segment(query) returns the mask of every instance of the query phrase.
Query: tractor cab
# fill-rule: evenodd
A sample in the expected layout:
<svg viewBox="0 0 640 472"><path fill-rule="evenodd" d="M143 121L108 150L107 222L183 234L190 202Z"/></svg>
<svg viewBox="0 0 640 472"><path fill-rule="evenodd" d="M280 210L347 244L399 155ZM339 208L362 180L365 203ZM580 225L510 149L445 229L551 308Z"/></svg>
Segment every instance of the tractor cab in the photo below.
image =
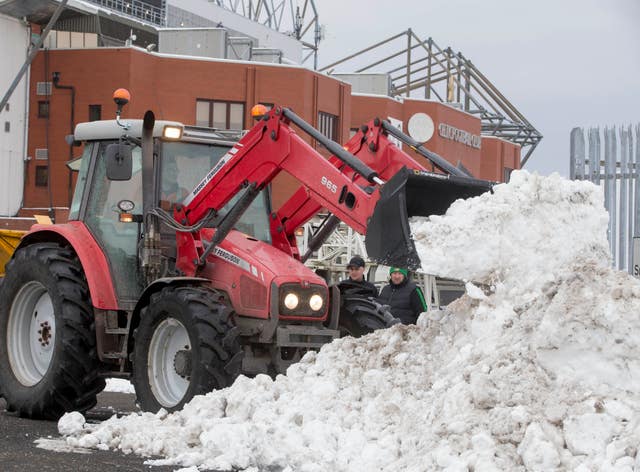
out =
<svg viewBox="0 0 640 472"><path fill-rule="evenodd" d="M104 121L77 124L73 140L84 145L83 155L79 162L78 177L68 219L84 222L98 244L107 256L118 298L124 307L137 301L145 285L139 270L140 247L143 236L143 172L141 141L142 120L131 120L124 125L118 120ZM177 122L158 121L153 130L154 164L152 170L152 208L171 216L176 206L182 205L186 197L198 186L202 179L230 149L239 137L239 133L220 132L212 129L184 126ZM235 229L269 244L271 240L269 217L271 207L268 188L258 196L236 224ZM175 269L176 245L176 232L164 224L160 227L162 246L163 268L161 276L178 275ZM234 203L233 199L206 224L213 228Z"/></svg>

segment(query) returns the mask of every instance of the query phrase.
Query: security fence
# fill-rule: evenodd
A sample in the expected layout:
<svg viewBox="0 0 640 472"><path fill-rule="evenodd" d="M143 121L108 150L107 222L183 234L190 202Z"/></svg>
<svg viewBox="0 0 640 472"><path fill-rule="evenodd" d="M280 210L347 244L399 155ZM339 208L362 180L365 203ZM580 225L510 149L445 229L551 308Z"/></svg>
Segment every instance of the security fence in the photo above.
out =
<svg viewBox="0 0 640 472"><path fill-rule="evenodd" d="M620 127L591 128L586 131L582 128L573 128L570 137L570 179L587 180L604 187L605 207L609 214L608 237L614 266L620 270L624 270L639 276L633 265L640 265L640 258L636 257L634 262L634 239L640 242L640 125Z"/></svg>

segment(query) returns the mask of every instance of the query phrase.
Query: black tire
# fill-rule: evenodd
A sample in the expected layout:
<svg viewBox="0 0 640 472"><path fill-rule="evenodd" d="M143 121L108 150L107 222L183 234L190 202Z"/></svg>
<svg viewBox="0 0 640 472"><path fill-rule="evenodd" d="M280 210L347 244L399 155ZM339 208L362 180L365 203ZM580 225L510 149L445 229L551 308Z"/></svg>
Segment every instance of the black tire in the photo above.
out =
<svg viewBox="0 0 640 472"><path fill-rule="evenodd" d="M7 266L6 276L0 288L0 373L0 396L5 398L8 410L17 412L20 416L56 420L68 411L85 411L95 406L97 393L104 389L105 381L99 375L99 362L96 350L95 326L89 292L84 273L75 253L54 243L41 243L19 249Z"/></svg>
<svg viewBox="0 0 640 472"><path fill-rule="evenodd" d="M384 329L398 323L398 320L394 318L385 308L373 300L360 298L343 298L340 314L339 323L340 337L350 336L358 338L379 329Z"/></svg>
<svg viewBox="0 0 640 472"><path fill-rule="evenodd" d="M218 293L210 288L186 286L169 286L152 295L149 305L143 309L140 323L134 334L133 369L133 381L139 405L145 411L157 412L161 407L171 412L180 409L195 396L230 386L240 373L243 357L238 338L238 328L233 325L232 311L218 300ZM176 350L175 345L181 341L180 348Z"/></svg>

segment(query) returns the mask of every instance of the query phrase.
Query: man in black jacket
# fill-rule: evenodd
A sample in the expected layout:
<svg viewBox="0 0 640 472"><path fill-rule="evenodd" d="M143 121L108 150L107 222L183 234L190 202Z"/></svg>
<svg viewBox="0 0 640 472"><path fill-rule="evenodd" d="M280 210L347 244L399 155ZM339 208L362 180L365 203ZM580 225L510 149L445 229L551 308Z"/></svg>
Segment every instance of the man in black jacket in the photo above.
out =
<svg viewBox="0 0 640 472"><path fill-rule="evenodd" d="M365 261L360 255L354 255L350 260L347 266L349 277L339 283L351 292L358 292L359 295L367 297L369 296L374 298L378 296L378 291L374 284L366 280L364 276L365 268Z"/></svg>
<svg viewBox="0 0 640 472"><path fill-rule="evenodd" d="M415 324L419 315L428 309L422 290L413 282L408 279L408 273L407 269L391 267L389 272L390 276L390 283L383 288L378 298L378 302L384 305L389 305L391 313L402 321L403 324Z"/></svg>

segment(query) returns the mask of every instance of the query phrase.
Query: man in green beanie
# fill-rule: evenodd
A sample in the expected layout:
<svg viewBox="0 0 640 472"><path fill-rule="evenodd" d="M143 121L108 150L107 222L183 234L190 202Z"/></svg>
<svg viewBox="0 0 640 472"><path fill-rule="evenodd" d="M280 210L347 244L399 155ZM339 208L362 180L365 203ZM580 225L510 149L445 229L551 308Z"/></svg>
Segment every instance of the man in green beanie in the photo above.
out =
<svg viewBox="0 0 640 472"><path fill-rule="evenodd" d="M403 324L415 324L419 315L428 309L422 290L413 282L409 280L407 269L395 267L391 267L389 271L390 280L388 285L383 288L378 298L378 302L384 305L389 305L391 313L402 321Z"/></svg>

